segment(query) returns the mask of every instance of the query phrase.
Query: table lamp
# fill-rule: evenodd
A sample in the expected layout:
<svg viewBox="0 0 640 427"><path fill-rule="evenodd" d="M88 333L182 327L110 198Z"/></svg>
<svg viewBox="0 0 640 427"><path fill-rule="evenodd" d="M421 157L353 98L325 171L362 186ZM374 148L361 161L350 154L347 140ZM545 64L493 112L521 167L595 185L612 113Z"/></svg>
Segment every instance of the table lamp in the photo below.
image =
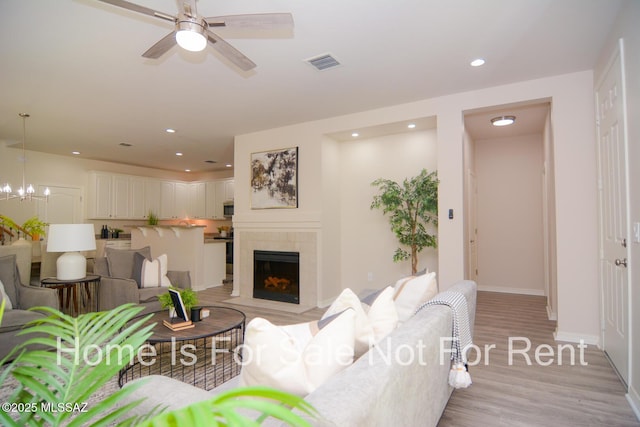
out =
<svg viewBox="0 0 640 427"><path fill-rule="evenodd" d="M72 280L84 278L86 275L86 258L79 251L95 250L96 246L94 230L93 224L51 224L48 231L47 252L66 252L58 258L56 263L58 280Z"/></svg>

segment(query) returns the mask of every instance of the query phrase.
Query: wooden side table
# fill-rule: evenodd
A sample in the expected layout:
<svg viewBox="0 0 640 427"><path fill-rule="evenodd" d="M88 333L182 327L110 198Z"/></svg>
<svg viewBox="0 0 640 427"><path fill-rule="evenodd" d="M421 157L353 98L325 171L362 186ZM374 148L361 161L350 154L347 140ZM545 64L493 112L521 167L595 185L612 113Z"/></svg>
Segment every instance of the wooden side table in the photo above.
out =
<svg viewBox="0 0 640 427"><path fill-rule="evenodd" d="M98 288L101 276L97 275L88 275L82 279L66 280L60 280L54 277L45 278L41 280L41 286L56 289L58 290L59 303L61 311L72 316L77 316L78 314L98 311Z"/></svg>

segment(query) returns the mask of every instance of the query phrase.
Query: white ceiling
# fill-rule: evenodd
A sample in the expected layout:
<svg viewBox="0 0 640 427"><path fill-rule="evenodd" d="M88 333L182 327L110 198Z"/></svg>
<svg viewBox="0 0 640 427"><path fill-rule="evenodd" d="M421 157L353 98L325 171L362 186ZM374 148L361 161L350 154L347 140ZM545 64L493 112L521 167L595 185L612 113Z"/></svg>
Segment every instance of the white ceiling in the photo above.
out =
<svg viewBox="0 0 640 427"><path fill-rule="evenodd" d="M233 161L233 135L429 98L442 95L592 68L620 5L620 0L229 0L198 0L199 13L204 16L248 13L291 12L296 26L292 34L267 39L255 34L240 39L222 29L217 32L258 65L254 71L244 73L219 57L211 47L194 54L175 47L158 60L143 59L140 54L173 29L170 23L93 0L1 0L0 11L0 140L9 145L22 141L22 124L18 112L31 113L27 123L27 149L66 155L77 149L82 157L178 171L188 168L195 172L216 170ZM303 60L331 52L343 65L320 73ZM173 15L178 11L175 0L131 0L135 3ZM467 64L479 55L488 61L482 68L472 68ZM163 132L168 126L178 130L174 135ZM121 142L131 143L132 147L120 147Z"/></svg>

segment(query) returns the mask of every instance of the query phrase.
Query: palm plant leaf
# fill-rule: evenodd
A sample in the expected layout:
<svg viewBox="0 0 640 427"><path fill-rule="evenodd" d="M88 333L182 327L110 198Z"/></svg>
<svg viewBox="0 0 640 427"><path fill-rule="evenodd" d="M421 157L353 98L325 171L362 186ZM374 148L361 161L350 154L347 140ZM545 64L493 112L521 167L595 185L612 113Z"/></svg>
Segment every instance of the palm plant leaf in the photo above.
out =
<svg viewBox="0 0 640 427"><path fill-rule="evenodd" d="M110 423L139 402L135 402L115 410L111 409L121 398L134 391L136 387L129 387L119 390L98 404L84 408L86 412L74 413L70 411L47 411L48 405L82 404L88 401L90 396L114 376L131 361L140 347L148 338L154 325L141 326L149 317L131 321L143 308L130 303L105 312L91 313L71 317L49 307L38 307L33 309L47 313L48 317L29 322L20 334L37 334L17 347L15 351L19 352L34 344L38 344L49 350L22 351L7 371L20 383L11 398L15 401L36 403L34 412L22 414L16 425L39 425L43 422L53 425L60 425L63 421L70 427L92 424L98 426Z"/></svg>
<svg viewBox="0 0 640 427"><path fill-rule="evenodd" d="M158 427L188 425L198 425L236 427L258 426L266 417L272 417L283 421L292 426L301 427L309 427L310 423L291 410L295 409L304 415L315 418L319 416L317 412L310 404L300 397L278 390L267 387L239 387L220 394L211 399L199 402L177 410L161 414L140 425L146 427ZM239 412L242 408L250 410L254 417L259 414L257 419L253 419L249 416Z"/></svg>

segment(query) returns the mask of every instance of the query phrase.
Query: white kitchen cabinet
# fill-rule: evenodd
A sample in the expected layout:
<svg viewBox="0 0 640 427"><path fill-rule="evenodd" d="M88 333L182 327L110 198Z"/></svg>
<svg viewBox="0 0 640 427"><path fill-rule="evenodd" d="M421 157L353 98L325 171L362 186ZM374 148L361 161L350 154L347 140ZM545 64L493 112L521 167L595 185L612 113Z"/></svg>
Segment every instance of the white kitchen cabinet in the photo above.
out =
<svg viewBox="0 0 640 427"><path fill-rule="evenodd" d="M224 189L224 182L220 181L210 181L205 183L206 195L206 218L211 219L216 219L220 220L225 219L223 213Z"/></svg>
<svg viewBox="0 0 640 427"><path fill-rule="evenodd" d="M160 217L161 207L161 181L156 179L145 179L145 192L144 199L145 203L144 212L144 218L148 219L149 212L153 212L157 217Z"/></svg>
<svg viewBox="0 0 640 427"><path fill-rule="evenodd" d="M90 189L88 196L88 218L95 219L142 219L144 216L144 178L132 176L99 172L90 172Z"/></svg>
<svg viewBox="0 0 640 427"><path fill-rule="evenodd" d="M216 212L216 187L214 181L210 181L205 183L205 215L207 219L217 219Z"/></svg>
<svg viewBox="0 0 640 427"><path fill-rule="evenodd" d="M233 201L235 192L234 181L233 179L229 179L224 181L224 188L225 200L222 202L226 202Z"/></svg>
<svg viewBox="0 0 640 427"><path fill-rule="evenodd" d="M131 176L129 183L129 219L144 219L147 217L146 200L146 179L141 177L137 177Z"/></svg>
<svg viewBox="0 0 640 427"><path fill-rule="evenodd" d="M185 218L188 216L189 196L189 184L187 183L175 182L175 212L177 218Z"/></svg>
<svg viewBox="0 0 640 427"><path fill-rule="evenodd" d="M89 188L88 195L87 216L91 219L107 219L111 217L112 178L111 174L96 172L90 172L89 177Z"/></svg>
<svg viewBox="0 0 640 427"><path fill-rule="evenodd" d="M223 207L225 202L232 202L234 198L234 180L224 179L226 180L219 180L206 182L206 218L220 220L229 219L224 217L224 209Z"/></svg>
<svg viewBox="0 0 640 427"><path fill-rule="evenodd" d="M111 214L109 218L120 219L125 219L129 218L130 195L129 186L130 181L128 176L122 175L113 175L112 180Z"/></svg>
<svg viewBox="0 0 640 427"><path fill-rule="evenodd" d="M195 219L204 218L206 217L206 183L203 182L199 183L189 183L189 191L188 216Z"/></svg>
<svg viewBox="0 0 640 427"><path fill-rule="evenodd" d="M160 208L159 217L162 219L172 219L176 217L175 210L175 182L165 181L161 181L161 187Z"/></svg>
<svg viewBox="0 0 640 427"><path fill-rule="evenodd" d="M165 219L171 219L186 218L187 214L189 197L189 184L185 183L169 181L161 181L160 214L160 218Z"/></svg>

